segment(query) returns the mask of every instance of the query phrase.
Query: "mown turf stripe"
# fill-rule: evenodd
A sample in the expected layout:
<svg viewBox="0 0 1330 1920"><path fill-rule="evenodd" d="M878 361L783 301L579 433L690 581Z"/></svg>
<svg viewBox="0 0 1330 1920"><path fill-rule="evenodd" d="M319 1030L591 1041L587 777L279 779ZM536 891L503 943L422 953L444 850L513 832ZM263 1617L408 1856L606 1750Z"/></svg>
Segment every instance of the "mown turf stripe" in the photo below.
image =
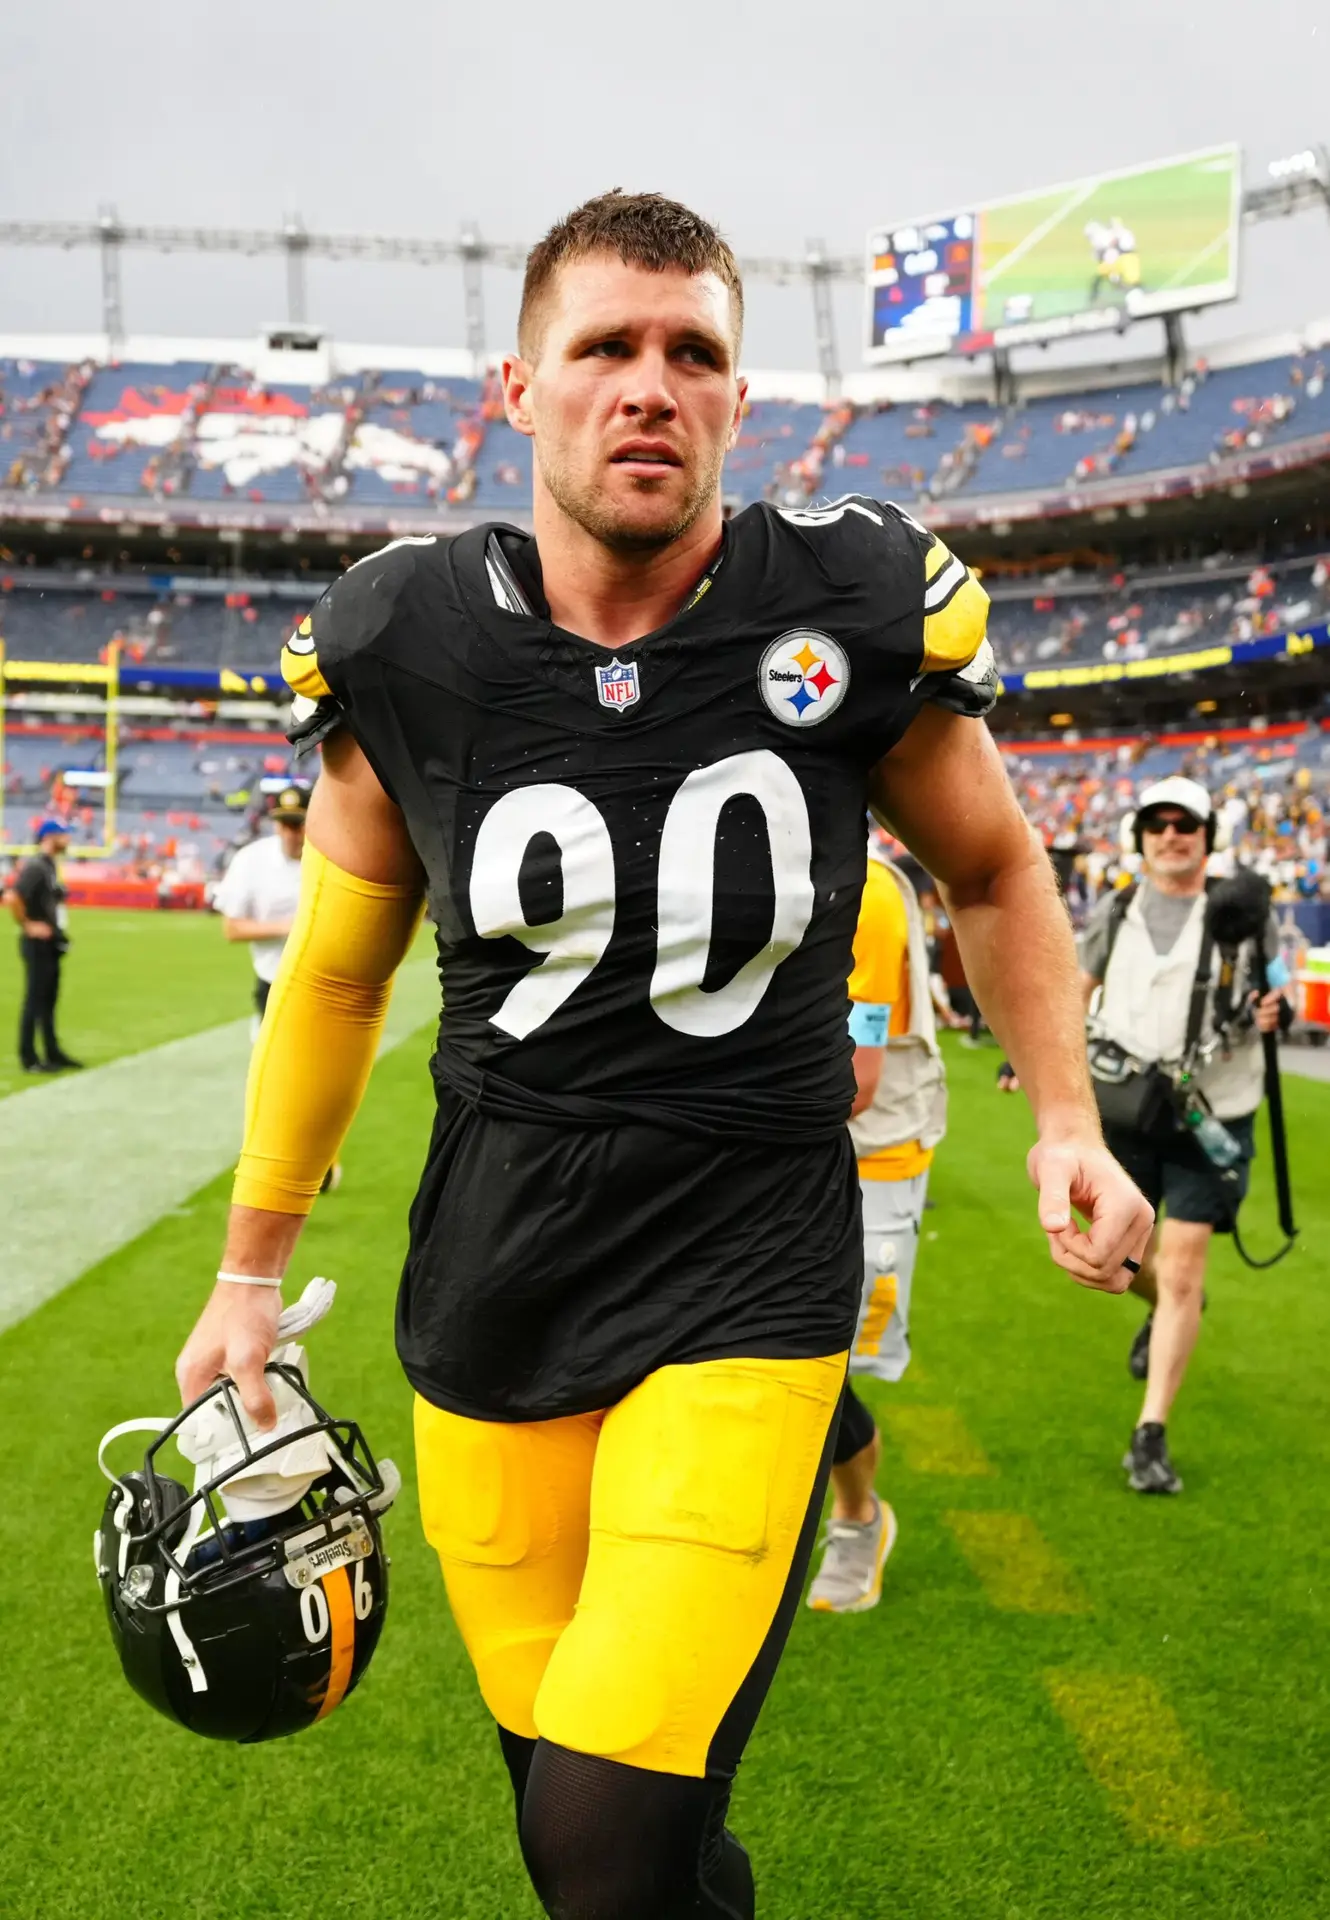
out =
<svg viewBox="0 0 1330 1920"><path fill-rule="evenodd" d="M1213 1783L1205 1760L1189 1748L1179 1720L1154 1680L1144 1675L1122 1675L1064 1668L1047 1671L1044 1678L1055 1708L1075 1736L1085 1764L1134 1841L1191 1850L1235 1842L1260 1843L1264 1836L1251 1830L1235 1797Z"/></svg>
<svg viewBox="0 0 1330 1920"><path fill-rule="evenodd" d="M96 1263L123 1246L232 1164L238 1148L250 1044L247 1018L32 1088L0 1102L0 1331L21 1319ZM404 966L396 982L382 1048L392 1048L425 1023L438 1003L434 967L423 961Z"/></svg>
<svg viewBox="0 0 1330 1920"><path fill-rule="evenodd" d="M955 1409L946 1407L889 1406L883 1409L883 1418L892 1438L903 1454L908 1469L919 1474L960 1477L991 1477L996 1470Z"/></svg>
<svg viewBox="0 0 1330 1920"><path fill-rule="evenodd" d="M1070 1568L1063 1562L1028 1515L1012 1512L948 1511L943 1518L992 1604L1001 1612L1050 1615L1083 1615L1092 1611L1091 1604Z"/></svg>

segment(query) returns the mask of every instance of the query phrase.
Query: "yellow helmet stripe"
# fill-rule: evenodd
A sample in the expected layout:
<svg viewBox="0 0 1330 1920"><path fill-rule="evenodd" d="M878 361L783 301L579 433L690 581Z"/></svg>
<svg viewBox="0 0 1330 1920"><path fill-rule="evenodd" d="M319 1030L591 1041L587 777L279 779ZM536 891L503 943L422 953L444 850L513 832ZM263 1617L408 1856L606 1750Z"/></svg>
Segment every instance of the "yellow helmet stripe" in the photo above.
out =
<svg viewBox="0 0 1330 1920"><path fill-rule="evenodd" d="M321 1720L331 1714L344 1698L352 1677L355 1640L355 1606L347 1567L339 1566L322 1575L321 1583L327 1600L330 1620L330 1668L327 1689L315 1720Z"/></svg>

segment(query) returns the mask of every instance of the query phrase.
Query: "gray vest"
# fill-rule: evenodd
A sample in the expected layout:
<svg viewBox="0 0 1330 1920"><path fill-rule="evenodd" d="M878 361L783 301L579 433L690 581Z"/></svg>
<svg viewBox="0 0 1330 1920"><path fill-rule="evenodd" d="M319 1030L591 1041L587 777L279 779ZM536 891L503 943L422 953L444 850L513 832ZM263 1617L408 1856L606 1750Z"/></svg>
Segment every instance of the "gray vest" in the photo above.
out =
<svg viewBox="0 0 1330 1920"><path fill-rule="evenodd" d="M944 1137L946 1122L946 1075L937 1042L922 914L913 888L906 876L872 844L868 856L885 867L904 899L908 925L908 960L910 1003L909 1027L905 1033L889 1037L878 1088L871 1105L849 1123L856 1154L861 1158L917 1140L925 1149L935 1145Z"/></svg>
<svg viewBox="0 0 1330 1920"><path fill-rule="evenodd" d="M1139 891L1131 902L1117 932L1101 986L1091 1007L1092 1032L1107 1036L1140 1061L1176 1067L1183 1055L1191 993L1201 955L1207 895L1200 894L1174 946L1165 954L1157 954L1144 919ZM1195 1078L1218 1118L1228 1119L1254 1112L1263 1095L1264 1065L1259 1035L1253 1027L1239 1029L1227 1046L1218 1043L1212 1014L1222 958L1217 949L1212 957L1211 980L1202 1026L1202 1064ZM1253 985L1253 942L1241 945L1233 993L1237 1005Z"/></svg>

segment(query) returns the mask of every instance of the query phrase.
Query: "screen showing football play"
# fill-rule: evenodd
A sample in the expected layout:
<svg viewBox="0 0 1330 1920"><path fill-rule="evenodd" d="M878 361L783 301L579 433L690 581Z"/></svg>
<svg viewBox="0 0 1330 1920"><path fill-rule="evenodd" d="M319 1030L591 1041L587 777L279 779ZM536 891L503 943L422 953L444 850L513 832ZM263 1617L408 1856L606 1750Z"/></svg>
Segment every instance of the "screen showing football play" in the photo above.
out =
<svg viewBox="0 0 1330 1920"><path fill-rule="evenodd" d="M881 228L868 241L869 360L889 361L948 351L967 352L1123 327L1132 320L1207 305L1237 295L1241 150L1231 144L1171 160L1102 175L928 219Z"/></svg>

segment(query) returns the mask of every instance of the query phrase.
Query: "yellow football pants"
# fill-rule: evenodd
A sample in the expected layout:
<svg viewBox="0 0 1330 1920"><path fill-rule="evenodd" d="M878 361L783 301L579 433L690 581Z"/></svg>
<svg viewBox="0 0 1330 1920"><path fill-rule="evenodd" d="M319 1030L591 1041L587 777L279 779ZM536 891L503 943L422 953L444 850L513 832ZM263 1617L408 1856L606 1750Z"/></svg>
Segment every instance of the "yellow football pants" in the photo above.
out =
<svg viewBox="0 0 1330 1920"><path fill-rule="evenodd" d="M845 1377L846 1354L806 1360L727 1359L661 1368L606 1412L521 1424L476 1421L416 1400L415 1421L421 1507L426 1536L439 1554L451 1605L491 1714L508 1731L652 1770L703 1777L714 1737L762 1650L786 1589Z"/></svg>

